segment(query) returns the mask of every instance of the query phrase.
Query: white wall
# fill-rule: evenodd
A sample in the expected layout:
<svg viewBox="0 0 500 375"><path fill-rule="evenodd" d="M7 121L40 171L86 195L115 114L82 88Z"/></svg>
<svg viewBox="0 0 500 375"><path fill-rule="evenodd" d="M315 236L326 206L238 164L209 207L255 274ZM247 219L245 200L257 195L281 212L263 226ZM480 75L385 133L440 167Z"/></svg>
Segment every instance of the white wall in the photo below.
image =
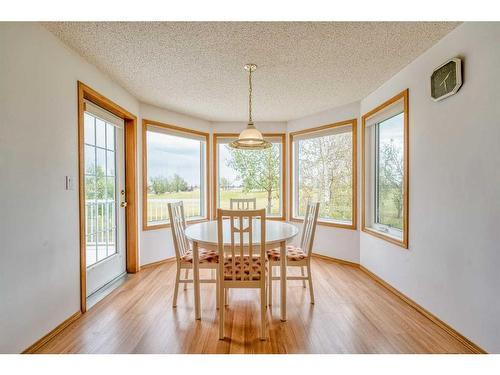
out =
<svg viewBox="0 0 500 375"><path fill-rule="evenodd" d="M498 289L500 285L500 232L497 227L500 219L500 23L464 23L361 102L361 112L365 113L404 89L409 88L409 116L410 122L409 251L364 233L360 235L361 264L385 280L489 352L500 352L500 302ZM464 84L457 94L436 104L429 98L429 77L433 70L448 58L460 55L464 60Z"/></svg>
<svg viewBox="0 0 500 375"><path fill-rule="evenodd" d="M139 211L141 218L139 226L140 230L140 264L142 265L158 261L175 256L170 228L163 228L144 231L142 223L142 163L139 164L139 174L141 182ZM168 124L205 132L210 133L210 122L197 118L141 103L140 108L141 118L162 122ZM142 131L137 143L142 146ZM142 160L142 147L139 150L139 159Z"/></svg>
<svg viewBox="0 0 500 375"><path fill-rule="evenodd" d="M359 263L359 234L358 230L353 230L324 226L318 225L313 250L316 253L353 262ZM359 115L359 103L357 102L325 111L309 116L295 120L289 121L287 125L287 129L288 133L300 130L338 122L355 118L357 119ZM359 169L359 162L360 158L358 156L358 171ZM359 187L358 185L358 203L359 201ZM358 125L358 135L359 133L359 123Z"/></svg>
<svg viewBox="0 0 500 375"><path fill-rule="evenodd" d="M136 99L64 45L44 28L34 23L0 23L0 260L0 353L13 353L22 351L80 309L79 282L78 164L77 148L77 80L81 80L134 114L138 113L139 105ZM65 191L65 178L68 174L74 179L74 190Z"/></svg>

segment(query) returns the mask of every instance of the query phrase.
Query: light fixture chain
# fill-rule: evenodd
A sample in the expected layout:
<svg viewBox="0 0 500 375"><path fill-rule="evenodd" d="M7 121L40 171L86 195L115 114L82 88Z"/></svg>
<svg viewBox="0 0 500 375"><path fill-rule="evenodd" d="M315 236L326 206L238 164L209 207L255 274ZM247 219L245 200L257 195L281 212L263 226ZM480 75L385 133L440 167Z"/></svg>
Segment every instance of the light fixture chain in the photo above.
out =
<svg viewBox="0 0 500 375"><path fill-rule="evenodd" d="M250 123L254 122L252 120L252 68L250 68L249 71L249 123Z"/></svg>
<svg viewBox="0 0 500 375"><path fill-rule="evenodd" d="M266 149L272 147L272 143L268 141L263 137L261 132L254 126L252 116L252 88L252 75L253 71L257 68L257 65L249 63L244 66L244 69L248 71L249 75L248 79L249 81L249 97L248 102L249 106L248 110L249 116L249 121L246 128L239 134L238 139L233 141L229 143L229 147L234 149L255 150L261 150Z"/></svg>

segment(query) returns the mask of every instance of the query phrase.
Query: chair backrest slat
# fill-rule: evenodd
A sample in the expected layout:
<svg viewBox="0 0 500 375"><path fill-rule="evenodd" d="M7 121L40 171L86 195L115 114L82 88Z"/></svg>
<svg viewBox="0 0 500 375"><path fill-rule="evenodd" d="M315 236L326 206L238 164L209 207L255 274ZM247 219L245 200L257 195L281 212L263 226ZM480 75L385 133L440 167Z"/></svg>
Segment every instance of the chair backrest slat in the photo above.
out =
<svg viewBox="0 0 500 375"><path fill-rule="evenodd" d="M168 204L168 208L175 253L178 260L188 252L190 248L190 244L189 241L185 235L186 223L184 212L183 202L182 201Z"/></svg>
<svg viewBox="0 0 500 375"><path fill-rule="evenodd" d="M256 210L256 198L230 198L230 209L233 210Z"/></svg>
<svg viewBox="0 0 500 375"><path fill-rule="evenodd" d="M312 253L312 249L314 240L318 217L319 211L319 202L309 202L307 205L305 218L304 219L302 231L301 241L300 245L301 249L307 253L310 259Z"/></svg>
<svg viewBox="0 0 500 375"><path fill-rule="evenodd" d="M259 273L264 278L265 272L265 267L266 251L265 240L266 236L265 229L265 209L257 210L229 210L217 209L218 231L218 245L219 259L226 261L230 259L233 271L231 277L231 281L250 281L259 279ZM229 229L230 237L230 251L224 251L224 231ZM260 225L260 233L259 244L256 245L253 237L256 224ZM240 257L240 263L241 274L236 274L236 257ZM248 259L248 273L243 272L246 268L243 259ZM228 227L224 227L224 220L228 223ZM260 261L260 268L256 265ZM225 265L225 262L220 263Z"/></svg>

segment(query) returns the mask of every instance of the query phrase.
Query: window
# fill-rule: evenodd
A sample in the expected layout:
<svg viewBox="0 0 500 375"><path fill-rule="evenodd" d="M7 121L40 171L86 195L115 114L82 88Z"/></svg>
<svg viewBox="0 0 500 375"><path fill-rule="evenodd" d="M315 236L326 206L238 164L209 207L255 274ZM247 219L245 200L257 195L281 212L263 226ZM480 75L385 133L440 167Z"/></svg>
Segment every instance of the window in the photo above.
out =
<svg viewBox="0 0 500 375"><path fill-rule="evenodd" d="M362 230L406 248L408 247L408 145L408 91L406 90L370 112L363 116L363 139L362 143L363 155L363 169Z"/></svg>
<svg viewBox="0 0 500 375"><path fill-rule="evenodd" d="M236 150L229 147L230 142L237 138L238 134L214 134L214 164L215 168L214 175L215 186L214 197L215 208L221 208L230 209L230 198L256 198L257 204L257 209L266 208L268 218L285 219L284 197L285 169L284 165L285 145L285 134L264 134L266 139L272 142L273 146L264 150ZM216 210L213 211L215 218Z"/></svg>
<svg viewBox="0 0 500 375"><path fill-rule="evenodd" d="M208 180L208 133L185 129L148 120L143 120L143 208L144 229L151 229L169 226L168 202L183 201L186 219L189 221L200 220L208 218Z"/></svg>
<svg viewBox="0 0 500 375"><path fill-rule="evenodd" d="M338 123L300 131L290 134L291 153L291 166L292 176L290 190L293 198L290 215L292 220L303 220L308 201L315 201L320 202L319 223L321 224L352 229L356 229L356 131L357 121L354 119Z"/></svg>

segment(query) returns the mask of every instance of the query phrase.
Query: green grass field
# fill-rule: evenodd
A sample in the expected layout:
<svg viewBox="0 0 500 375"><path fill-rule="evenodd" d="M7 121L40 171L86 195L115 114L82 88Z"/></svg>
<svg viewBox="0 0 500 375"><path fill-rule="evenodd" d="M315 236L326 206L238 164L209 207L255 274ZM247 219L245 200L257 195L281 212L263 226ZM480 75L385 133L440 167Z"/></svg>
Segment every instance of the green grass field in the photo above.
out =
<svg viewBox="0 0 500 375"><path fill-rule="evenodd" d="M394 228L402 229L403 224L402 213L398 219L398 209L392 197L395 195L399 194L399 191L395 189L388 189L382 193L381 191L381 196L379 206L380 223L387 225Z"/></svg>
<svg viewBox="0 0 500 375"><path fill-rule="evenodd" d="M167 203L178 200L183 200L184 204L185 214L187 218L201 216L200 211L200 193L198 189L193 191L160 194L160 195L148 194L148 221L153 222L165 222L168 218L168 212ZM266 192L251 192L245 193L235 190L229 191L220 191L220 208L230 209L230 198L257 198L257 209L266 208L267 204L267 196ZM392 199L385 197L381 202L381 209L380 213L381 223L388 225L392 227L402 229L402 218L397 218L397 209ZM332 208L332 212L321 212L322 217L332 217L341 220L345 220L349 221L351 218L351 206L345 202L343 204L337 203L336 209ZM279 198L276 194L272 200L272 215L280 216ZM305 209L305 206L301 208Z"/></svg>
<svg viewBox="0 0 500 375"><path fill-rule="evenodd" d="M252 192L244 193L241 191L235 191L221 191L220 194L219 207L221 208L230 209L230 198L256 198L257 209L267 208L267 192ZM279 196L275 193L271 203L271 215L279 215L280 207Z"/></svg>
<svg viewBox="0 0 500 375"><path fill-rule="evenodd" d="M165 222L168 218L168 210L167 203L178 200L183 200L186 218L200 216L200 191L197 190L183 192L167 193L157 195L153 194L148 194L148 221L153 222ZM267 204L267 192L254 192L244 193L241 191L233 190L231 191L221 191L220 196L220 208L230 209L230 198L256 198L257 202L257 209L266 208ZM272 200L272 215L280 215L279 196L274 196Z"/></svg>

